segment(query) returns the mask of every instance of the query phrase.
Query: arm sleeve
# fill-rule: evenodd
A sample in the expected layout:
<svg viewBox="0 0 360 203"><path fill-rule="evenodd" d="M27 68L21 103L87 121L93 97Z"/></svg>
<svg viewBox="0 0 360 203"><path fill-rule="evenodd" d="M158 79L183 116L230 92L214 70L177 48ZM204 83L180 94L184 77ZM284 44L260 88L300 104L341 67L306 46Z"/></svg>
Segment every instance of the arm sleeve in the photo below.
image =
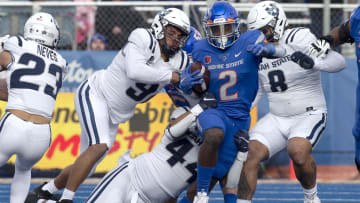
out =
<svg viewBox="0 0 360 203"><path fill-rule="evenodd" d="M315 62L314 66L313 68L320 71L331 72L337 72L342 70L345 68L346 64L344 57L340 54L334 51L330 50L326 57L322 59L320 58L315 58L314 62Z"/></svg>
<svg viewBox="0 0 360 203"><path fill-rule="evenodd" d="M252 103L251 108L251 109L255 107L258 103L264 94L264 89L261 81L259 78L259 85L257 94L255 98Z"/></svg>
<svg viewBox="0 0 360 203"><path fill-rule="evenodd" d="M157 46L154 40L155 40L150 33L146 37L147 31L144 29L135 29L131 34L129 38L129 42L124 49L126 73L129 78L133 80L151 84L156 83L170 83L172 76L173 71L159 67L154 68L147 65L148 60L155 56L151 55L153 49L153 46Z"/></svg>

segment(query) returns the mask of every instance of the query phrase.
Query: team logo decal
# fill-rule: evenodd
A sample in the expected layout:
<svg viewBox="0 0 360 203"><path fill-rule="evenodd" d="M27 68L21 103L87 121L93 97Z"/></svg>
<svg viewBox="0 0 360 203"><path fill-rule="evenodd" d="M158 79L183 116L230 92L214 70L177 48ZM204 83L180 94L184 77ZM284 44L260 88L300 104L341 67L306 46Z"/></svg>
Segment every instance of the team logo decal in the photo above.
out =
<svg viewBox="0 0 360 203"><path fill-rule="evenodd" d="M270 15L275 16L275 17L279 15L279 10L274 4L270 4L270 7L268 7L265 9L268 13Z"/></svg>
<svg viewBox="0 0 360 203"><path fill-rule="evenodd" d="M211 62L211 57L209 56L205 56L204 61L205 64L210 64Z"/></svg>

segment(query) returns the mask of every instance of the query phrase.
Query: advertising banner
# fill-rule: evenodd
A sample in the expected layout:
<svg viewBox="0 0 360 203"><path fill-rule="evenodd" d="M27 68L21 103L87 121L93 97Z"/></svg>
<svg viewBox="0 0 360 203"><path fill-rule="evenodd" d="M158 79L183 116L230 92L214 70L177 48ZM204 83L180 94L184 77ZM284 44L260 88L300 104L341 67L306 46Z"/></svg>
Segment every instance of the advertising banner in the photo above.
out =
<svg viewBox="0 0 360 203"><path fill-rule="evenodd" d="M119 125L116 139L114 144L106 157L98 166L96 172L107 172L116 165L119 157L128 150L132 149L132 155L136 156L142 153L151 151L159 142L168 123L169 117L171 113L175 108L170 98L164 93L160 93L147 102L137 106L135 114L128 122ZM79 155L80 145L80 135L81 131L78 119L74 106L74 93L59 93L57 100L51 124L52 134L52 142L49 148L42 158L34 167L42 170L46 170L58 168L62 169L74 162ZM1 101L0 106L1 113L3 113L5 108L6 103ZM251 113L254 121L256 118L256 109ZM9 161L14 164L15 157L13 156Z"/></svg>

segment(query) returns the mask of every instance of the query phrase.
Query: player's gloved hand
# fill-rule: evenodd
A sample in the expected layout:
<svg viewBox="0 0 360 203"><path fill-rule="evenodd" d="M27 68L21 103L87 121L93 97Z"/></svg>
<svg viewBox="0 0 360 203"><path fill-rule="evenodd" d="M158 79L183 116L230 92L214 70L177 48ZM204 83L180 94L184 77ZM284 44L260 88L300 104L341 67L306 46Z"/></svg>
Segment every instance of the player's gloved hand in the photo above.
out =
<svg viewBox="0 0 360 203"><path fill-rule="evenodd" d="M202 108L204 110L210 108L216 108L217 106L217 101L215 95L211 93L207 92L205 92L201 97L199 103L199 104Z"/></svg>
<svg viewBox="0 0 360 203"><path fill-rule="evenodd" d="M203 81L203 75L198 76L201 70L197 70L192 73L190 73L191 68L191 64L189 64L189 66L185 69L184 69L180 75L180 77L179 88L187 94L191 94L192 90L191 89L193 85L197 84L201 84Z"/></svg>
<svg viewBox="0 0 360 203"><path fill-rule="evenodd" d="M262 45L264 44L256 44L252 45L249 45L246 50L256 55L257 56L271 56L275 54L275 49L274 45L270 44Z"/></svg>
<svg viewBox="0 0 360 203"><path fill-rule="evenodd" d="M243 152L248 152L249 140L249 136L248 132L244 130L240 130L239 133L238 131L234 137L234 141L236 146L238 150L238 151Z"/></svg>
<svg viewBox="0 0 360 203"><path fill-rule="evenodd" d="M302 68L307 69L312 69L314 65L314 60L309 56L299 51L295 51L291 56L291 60L296 63L300 65Z"/></svg>
<svg viewBox="0 0 360 203"><path fill-rule="evenodd" d="M315 42L313 44L312 42L308 49L308 51L309 55L313 57L322 58L326 57L330 49L330 44L324 39L319 39Z"/></svg>

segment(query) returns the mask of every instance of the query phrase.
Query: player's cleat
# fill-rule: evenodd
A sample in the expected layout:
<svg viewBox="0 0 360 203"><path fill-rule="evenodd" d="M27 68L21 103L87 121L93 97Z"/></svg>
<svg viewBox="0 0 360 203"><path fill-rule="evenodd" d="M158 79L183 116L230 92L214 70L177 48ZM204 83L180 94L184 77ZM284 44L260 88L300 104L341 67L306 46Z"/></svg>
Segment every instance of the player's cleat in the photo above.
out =
<svg viewBox="0 0 360 203"><path fill-rule="evenodd" d="M58 203L73 203L73 200L63 199L62 200L57 202Z"/></svg>
<svg viewBox="0 0 360 203"><path fill-rule="evenodd" d="M30 191L25 201L25 203L37 203L37 200L41 199L50 200L59 200L61 196L59 194L55 194L55 195L50 193L50 192L43 190L42 191L42 187L48 182L44 182L44 183L37 187L31 192Z"/></svg>
<svg viewBox="0 0 360 203"><path fill-rule="evenodd" d="M305 194L304 199L304 203L321 203L321 201L319 197L318 198L317 193L310 195Z"/></svg>
<svg viewBox="0 0 360 203"><path fill-rule="evenodd" d="M206 192L198 192L194 199L193 203L208 203L209 199L209 197L208 197Z"/></svg>

